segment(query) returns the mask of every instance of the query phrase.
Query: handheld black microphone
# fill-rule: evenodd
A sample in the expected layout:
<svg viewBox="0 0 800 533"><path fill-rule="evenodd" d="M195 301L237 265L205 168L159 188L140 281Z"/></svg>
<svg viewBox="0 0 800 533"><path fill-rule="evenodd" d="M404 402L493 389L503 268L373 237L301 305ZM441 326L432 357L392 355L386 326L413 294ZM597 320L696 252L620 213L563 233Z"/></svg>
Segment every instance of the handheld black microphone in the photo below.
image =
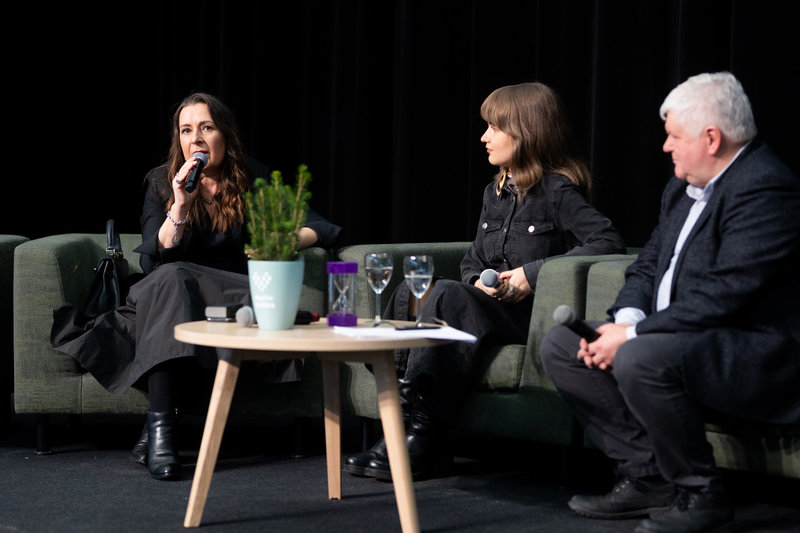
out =
<svg viewBox="0 0 800 533"><path fill-rule="evenodd" d="M208 162L208 157L204 152L198 151L191 155L197 160L197 164L195 166L189 173L186 179L185 190L190 193L194 191L203 169Z"/></svg>
<svg viewBox="0 0 800 533"><path fill-rule="evenodd" d="M598 332L590 326L584 321L577 317L571 308L566 305L559 305L554 312L553 317L557 324L563 325L569 328L575 333L589 342L596 340L599 336Z"/></svg>
<svg viewBox="0 0 800 533"><path fill-rule="evenodd" d="M497 286L499 282L499 278L498 274L495 270L491 269L485 269L480 276L480 280L483 285L488 288L493 288Z"/></svg>

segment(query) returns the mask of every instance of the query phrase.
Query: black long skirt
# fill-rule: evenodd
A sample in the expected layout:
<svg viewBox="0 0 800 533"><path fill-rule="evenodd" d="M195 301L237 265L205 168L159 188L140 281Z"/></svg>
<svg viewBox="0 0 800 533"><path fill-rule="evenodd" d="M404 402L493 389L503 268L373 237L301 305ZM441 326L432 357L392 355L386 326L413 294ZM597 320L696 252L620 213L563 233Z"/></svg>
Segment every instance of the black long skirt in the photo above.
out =
<svg viewBox="0 0 800 533"><path fill-rule="evenodd" d="M164 264L132 286L124 304L115 310L103 314L83 325L76 322L78 314L75 306L67 305L55 311L51 343L56 349L71 356L97 379L102 386L114 393L123 393L131 387L146 388L146 380L142 379L149 371L161 363L182 358L194 358L201 368L215 368L222 349L188 344L174 339L174 326L180 323L205 319L205 309L207 305L236 304L250 305L249 276L184 262ZM268 382L298 381L302 364L300 360L269 362L270 370L261 373Z"/></svg>

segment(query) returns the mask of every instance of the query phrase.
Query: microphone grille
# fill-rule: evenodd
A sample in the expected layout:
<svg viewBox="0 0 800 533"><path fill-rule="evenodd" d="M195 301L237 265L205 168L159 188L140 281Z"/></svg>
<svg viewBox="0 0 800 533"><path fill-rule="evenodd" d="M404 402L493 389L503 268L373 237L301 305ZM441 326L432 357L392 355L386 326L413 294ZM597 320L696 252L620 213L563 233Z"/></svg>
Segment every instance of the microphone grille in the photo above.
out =
<svg viewBox="0 0 800 533"><path fill-rule="evenodd" d="M496 286L498 281L498 274L492 269L485 269L480 276L480 280L483 286L491 288Z"/></svg>
<svg viewBox="0 0 800 533"><path fill-rule="evenodd" d="M199 152L196 152L192 153L192 157L196 158L196 159L204 165L208 163L208 159L207 155L203 152L197 151Z"/></svg>
<svg viewBox="0 0 800 533"><path fill-rule="evenodd" d="M565 305L560 305L554 310L553 317L555 322L561 325L565 325L570 323L575 320L575 315L569 306Z"/></svg>
<svg viewBox="0 0 800 533"><path fill-rule="evenodd" d="M235 318L237 323L243 326L248 327L252 325L255 321L254 310L249 306L245 305L238 309L235 314Z"/></svg>

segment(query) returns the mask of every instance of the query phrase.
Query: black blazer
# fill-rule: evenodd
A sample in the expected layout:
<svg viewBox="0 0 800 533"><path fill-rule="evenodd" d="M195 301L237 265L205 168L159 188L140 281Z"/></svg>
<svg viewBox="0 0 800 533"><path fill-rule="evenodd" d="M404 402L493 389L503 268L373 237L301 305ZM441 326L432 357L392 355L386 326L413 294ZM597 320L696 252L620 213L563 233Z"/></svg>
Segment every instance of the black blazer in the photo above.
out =
<svg viewBox="0 0 800 533"><path fill-rule="evenodd" d="M686 194L686 182L673 177L663 192L659 222L650 239L626 274L626 281L611 311L628 306L643 309L648 316L636 326L637 334L664 332L677 333L681 347L685 378L689 392L699 402L713 409L757 420L779 423L800 423L800 309L800 278L797 266L800 262L800 181L764 144L756 140L750 144L717 181L711 198L688 237L677 261L671 291L671 305L662 311L655 310L657 288L671 258L676 240L693 201Z"/></svg>

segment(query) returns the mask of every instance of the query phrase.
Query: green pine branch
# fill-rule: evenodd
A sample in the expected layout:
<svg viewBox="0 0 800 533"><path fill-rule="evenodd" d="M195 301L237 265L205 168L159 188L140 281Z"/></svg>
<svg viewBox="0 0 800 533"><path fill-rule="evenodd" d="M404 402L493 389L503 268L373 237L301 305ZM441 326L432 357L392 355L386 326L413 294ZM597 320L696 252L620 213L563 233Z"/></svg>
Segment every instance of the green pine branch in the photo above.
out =
<svg viewBox="0 0 800 533"><path fill-rule="evenodd" d="M307 191L311 176L306 165L302 164L298 166L295 189L284 183L280 171L273 171L271 176L272 180L270 184L263 178L259 177L254 181L253 190L245 193L245 202L248 216L247 227L250 234L250 241L245 250L250 258L256 260L282 261L295 260L299 254L299 231L305 225L311 192Z"/></svg>

